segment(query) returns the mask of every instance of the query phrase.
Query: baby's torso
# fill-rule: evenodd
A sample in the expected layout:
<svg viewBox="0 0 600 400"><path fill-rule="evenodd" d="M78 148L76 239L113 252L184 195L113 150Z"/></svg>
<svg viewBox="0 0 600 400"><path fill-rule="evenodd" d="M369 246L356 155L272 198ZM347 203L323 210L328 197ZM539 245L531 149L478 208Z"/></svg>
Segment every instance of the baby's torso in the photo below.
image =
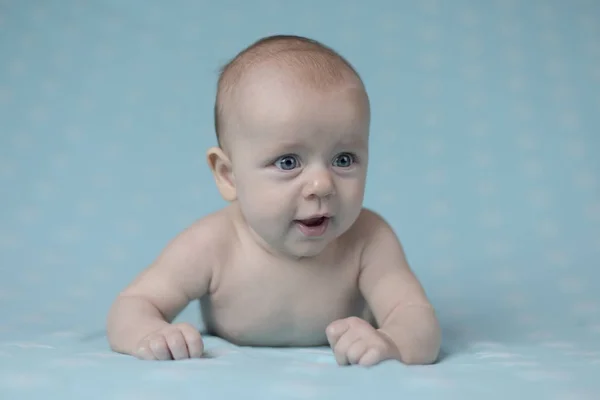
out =
<svg viewBox="0 0 600 400"><path fill-rule="evenodd" d="M227 265L219 267L218 282L211 294L200 299L202 314L208 332L240 345L269 346L310 346L327 345L325 330L330 323L338 319L354 316L370 319L370 315L358 287L359 262L358 251L341 244L332 256L319 261L296 263L278 260L273 257L254 257L241 249L234 249Z"/></svg>

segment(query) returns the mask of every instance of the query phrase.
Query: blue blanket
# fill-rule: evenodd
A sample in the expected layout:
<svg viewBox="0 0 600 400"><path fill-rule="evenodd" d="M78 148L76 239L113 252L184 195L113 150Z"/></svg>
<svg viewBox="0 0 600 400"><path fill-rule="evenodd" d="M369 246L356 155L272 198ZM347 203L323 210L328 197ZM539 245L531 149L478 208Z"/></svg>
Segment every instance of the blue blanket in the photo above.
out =
<svg viewBox="0 0 600 400"><path fill-rule="evenodd" d="M407 366L390 361L368 369L357 367L338 367L329 348L290 349L237 347L215 337L205 337L206 354L204 359L163 362L142 361L108 351L103 334L71 331L9 336L0 343L0 394L6 399L53 398L127 399L216 398L279 399L360 399L369 396L420 399L556 399L594 400L599 393L600 347L595 339L569 336L569 340L553 340L541 338L513 342L474 340L457 347L448 344L439 363L432 366Z"/></svg>
<svg viewBox="0 0 600 400"><path fill-rule="evenodd" d="M129 1L0 1L0 399L183 399L187 398L328 399L518 399L573 400L600 399L600 56L600 2L589 0L476 1L288 1ZM435 366L409 367L391 361L370 369L337 366L329 349L240 348L214 337L205 337L208 358L176 362L145 362L109 351L104 331L106 314L117 293L157 256L170 239L192 222L224 205L204 160L205 149L215 144L212 110L218 68L251 41L275 33L300 34L318 39L338 50L355 65L369 89L373 112L369 171L365 205L383 215L398 233L412 266L436 308L443 327L443 356ZM178 317L203 328L196 303Z"/></svg>

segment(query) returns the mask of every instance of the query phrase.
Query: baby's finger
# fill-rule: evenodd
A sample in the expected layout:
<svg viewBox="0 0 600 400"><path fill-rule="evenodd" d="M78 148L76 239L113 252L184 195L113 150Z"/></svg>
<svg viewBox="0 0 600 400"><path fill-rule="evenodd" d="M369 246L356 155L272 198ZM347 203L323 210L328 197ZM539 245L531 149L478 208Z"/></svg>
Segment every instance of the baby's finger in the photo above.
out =
<svg viewBox="0 0 600 400"><path fill-rule="evenodd" d="M372 347L366 351L358 361L358 365L369 367L377 364L384 360L383 354L380 348Z"/></svg>
<svg viewBox="0 0 600 400"><path fill-rule="evenodd" d="M366 340L355 340L349 347L346 352L346 357L349 364L358 364L361 359L369 349Z"/></svg>
<svg viewBox="0 0 600 400"><path fill-rule="evenodd" d="M144 342L139 348L136 354L136 357L142 360L156 360L156 359L152 351L149 346L149 342Z"/></svg>
<svg viewBox="0 0 600 400"><path fill-rule="evenodd" d="M350 326L345 319L340 319L342 320L337 320L331 323L326 329L326 336L331 348L335 348L337 344L340 339L348 330Z"/></svg>
<svg viewBox="0 0 600 400"><path fill-rule="evenodd" d="M336 344L334 348L334 353L336 360L339 365L349 365L348 355L348 351L353 344L361 340L360 333L353 329L350 329L342 336Z"/></svg>
<svg viewBox="0 0 600 400"><path fill-rule="evenodd" d="M192 326L182 326L181 331L185 339L187 346L190 358L199 358L203 355L204 347L202 339L200 334L198 330Z"/></svg>
<svg viewBox="0 0 600 400"><path fill-rule="evenodd" d="M166 341L172 357L175 360L179 360L189 358L188 350L185 338L180 330L176 329L170 332L166 338Z"/></svg>
<svg viewBox="0 0 600 400"><path fill-rule="evenodd" d="M165 338L163 335L157 335L150 340L150 348L154 356L158 360L171 360L172 356Z"/></svg>

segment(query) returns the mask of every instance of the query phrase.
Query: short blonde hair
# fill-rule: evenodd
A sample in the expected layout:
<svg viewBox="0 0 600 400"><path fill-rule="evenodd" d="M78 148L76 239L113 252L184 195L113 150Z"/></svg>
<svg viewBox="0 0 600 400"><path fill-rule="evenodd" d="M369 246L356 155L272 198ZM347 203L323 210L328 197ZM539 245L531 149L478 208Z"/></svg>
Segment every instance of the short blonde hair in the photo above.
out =
<svg viewBox="0 0 600 400"><path fill-rule="evenodd" d="M244 49L220 69L217 87L217 92L214 107L214 124L218 145L222 146L223 126L227 116L231 111L229 105L232 101L232 95L246 72L254 66L270 60L295 73L294 77L303 83L315 88L324 88L346 81L349 73L355 77L362 85L362 79L352 65L344 58L331 48L313 39L292 35L274 35L262 38Z"/></svg>

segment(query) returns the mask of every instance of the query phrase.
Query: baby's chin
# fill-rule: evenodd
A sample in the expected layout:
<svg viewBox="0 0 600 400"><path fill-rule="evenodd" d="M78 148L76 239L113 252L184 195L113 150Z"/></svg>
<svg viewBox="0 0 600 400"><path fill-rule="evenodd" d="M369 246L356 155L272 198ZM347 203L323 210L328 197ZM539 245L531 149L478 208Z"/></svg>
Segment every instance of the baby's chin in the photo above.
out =
<svg viewBox="0 0 600 400"><path fill-rule="evenodd" d="M316 248L316 246L312 246L311 248L298 249L288 250L287 254L290 258L297 259L305 259L314 258L320 256L325 250L326 246L323 246L323 248Z"/></svg>
<svg viewBox="0 0 600 400"><path fill-rule="evenodd" d="M332 237L330 238L322 238L318 240L310 240L302 239L298 240L297 238L289 239L282 242L272 243L263 239L261 242L262 246L269 252L287 258L295 260L302 259L314 258L322 255L336 238ZM292 237L297 235L291 235Z"/></svg>

